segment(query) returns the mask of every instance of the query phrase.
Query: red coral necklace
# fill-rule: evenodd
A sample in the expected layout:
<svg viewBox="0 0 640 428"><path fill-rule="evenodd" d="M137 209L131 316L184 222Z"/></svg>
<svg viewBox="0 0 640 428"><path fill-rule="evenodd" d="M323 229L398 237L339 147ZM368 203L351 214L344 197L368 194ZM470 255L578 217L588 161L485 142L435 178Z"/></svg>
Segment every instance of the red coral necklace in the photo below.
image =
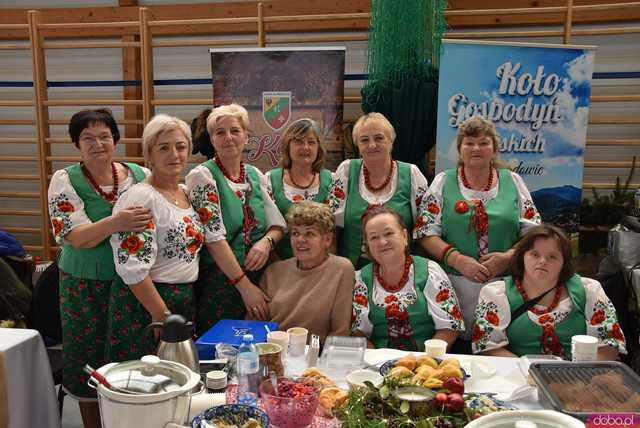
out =
<svg viewBox="0 0 640 428"><path fill-rule="evenodd" d="M363 162L363 173L364 177L365 185L371 192L376 192L386 187L389 183L392 177L394 168L394 162L392 158L391 160L390 167L387 176L384 181L380 186L373 186L370 179L370 173L365 164Z"/></svg>
<svg viewBox="0 0 640 428"><path fill-rule="evenodd" d="M232 178L218 157L215 157L214 160L219 169L220 169L225 177L232 182L238 184L244 183L245 181L245 167L243 162L241 160L240 165L240 173L237 179Z"/></svg>
<svg viewBox="0 0 640 428"><path fill-rule="evenodd" d="M117 199L118 195L118 188L119 186L117 170L115 162L111 162L112 175L113 183L112 191L109 193L104 192L96 182L92 175L88 169L82 161L80 164L81 170L94 189L102 198L111 203L115 203Z"/></svg>
<svg viewBox="0 0 640 428"><path fill-rule="evenodd" d="M464 169L464 166L460 166L460 174L461 180L464 186L469 189L473 189L472 188L466 177ZM490 168L489 173L489 175L486 186L481 190L484 192L488 191L491 189L493 181L493 172L494 168Z"/></svg>
<svg viewBox="0 0 640 428"><path fill-rule="evenodd" d="M397 284L391 285L385 282L380 272L380 265L376 263L374 265L374 273L375 277L378 282L387 292L394 293L402 289L406 283L408 279L410 268L412 264L413 260L411 256L406 256L403 274L401 278Z"/></svg>
<svg viewBox="0 0 640 428"><path fill-rule="evenodd" d="M547 308L543 309L539 309L535 307L531 307L530 311L539 316L548 313L552 312L558 305L562 294L562 288L565 284L561 284L556 288L552 302ZM525 301L528 301L529 299L528 295L522 283L522 279L516 279L515 282L517 288L520 293Z"/></svg>

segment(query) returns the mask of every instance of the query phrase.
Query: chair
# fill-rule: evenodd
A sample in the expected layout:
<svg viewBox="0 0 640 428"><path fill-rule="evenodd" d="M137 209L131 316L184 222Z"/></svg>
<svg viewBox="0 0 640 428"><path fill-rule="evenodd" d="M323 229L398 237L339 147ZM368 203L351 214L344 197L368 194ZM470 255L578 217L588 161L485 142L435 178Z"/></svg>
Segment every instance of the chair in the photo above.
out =
<svg viewBox="0 0 640 428"><path fill-rule="evenodd" d="M32 301L32 320L33 328L37 330L41 335L47 348L47 353L51 367L54 384L60 386L57 395L60 414L62 417L62 413L65 393L62 386L63 351L62 346L62 330L59 303L59 270L56 262L52 262L40 276L34 286Z"/></svg>

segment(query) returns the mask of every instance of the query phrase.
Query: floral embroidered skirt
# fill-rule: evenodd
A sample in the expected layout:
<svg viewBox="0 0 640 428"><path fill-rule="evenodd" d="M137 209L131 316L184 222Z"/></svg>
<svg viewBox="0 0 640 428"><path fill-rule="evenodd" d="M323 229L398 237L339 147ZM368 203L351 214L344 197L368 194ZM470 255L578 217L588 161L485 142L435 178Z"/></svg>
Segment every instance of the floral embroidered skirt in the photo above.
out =
<svg viewBox="0 0 640 428"><path fill-rule="evenodd" d="M246 314L246 309L240 294L235 286L228 284L226 275L215 265L204 266L201 264L198 280L194 283L194 287L196 296L196 329L198 336L203 334L219 321L222 319L244 319ZM258 286L260 278L264 270L253 272L247 272L247 276L254 285Z"/></svg>
<svg viewBox="0 0 640 428"><path fill-rule="evenodd" d="M150 315L123 281L118 277L112 285L109 300L109 306L106 351L107 358L112 362L118 362L140 358L147 354L154 354L155 345L150 332L147 338L143 333L145 328L152 322ZM193 320L195 311L192 283L171 284L161 283L154 283L157 290L169 310L174 314L180 314L188 320Z"/></svg>
<svg viewBox="0 0 640 428"><path fill-rule="evenodd" d="M109 294L112 281L94 280L83 279L72 276L60 270L60 304L63 339L63 386L66 392L77 399L84 400L96 399L96 391L86 385L87 376L83 371L84 364L88 364L95 368L99 368L108 362L105 351L107 328L108 306Z"/></svg>

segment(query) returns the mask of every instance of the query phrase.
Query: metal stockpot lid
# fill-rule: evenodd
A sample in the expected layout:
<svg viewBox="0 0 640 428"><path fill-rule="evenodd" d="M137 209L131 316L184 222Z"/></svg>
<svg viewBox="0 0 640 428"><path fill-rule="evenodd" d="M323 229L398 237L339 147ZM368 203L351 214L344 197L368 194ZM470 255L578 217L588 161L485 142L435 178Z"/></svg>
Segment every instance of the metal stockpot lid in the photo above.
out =
<svg viewBox="0 0 640 428"><path fill-rule="evenodd" d="M110 384L133 394L159 394L182 391L184 390L185 385L189 384L192 378L192 373L188 368L170 361L160 360L157 356L151 355L146 355L140 360L136 360L119 363L109 368L104 375Z"/></svg>

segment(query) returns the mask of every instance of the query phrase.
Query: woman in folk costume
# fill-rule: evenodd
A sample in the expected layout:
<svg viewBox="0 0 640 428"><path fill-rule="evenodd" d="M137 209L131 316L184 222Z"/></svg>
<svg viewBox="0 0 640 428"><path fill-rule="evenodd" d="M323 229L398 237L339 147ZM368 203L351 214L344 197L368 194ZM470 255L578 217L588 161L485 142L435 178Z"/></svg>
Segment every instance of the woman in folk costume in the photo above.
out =
<svg viewBox="0 0 640 428"><path fill-rule="evenodd" d="M145 127L142 138L144 159L152 172L146 181L135 185L115 204L114 213L132 206L143 206L152 212L153 218L141 232L126 231L114 234L111 238L112 255L120 278L112 285L109 307L109 340L107 344L107 355L114 361L137 359L153 351L151 340L144 337L144 329L149 323L164 320L169 313L179 314L192 321L195 316L195 305L193 293L193 283L198 277L199 252L204 243L204 228L185 194L184 187L179 182L191 151L191 132L188 125L180 119L159 113Z"/></svg>
<svg viewBox="0 0 640 428"><path fill-rule="evenodd" d="M422 202L422 207L415 233L420 243L433 258L439 261L448 273L461 303L466 326L473 325L473 315L479 292L483 285L504 273L514 252L513 246L528 229L540 223L540 217L534 205L530 194L520 176L508 169L496 167L499 139L494 124L476 115L460 125L456 143L460 161L457 168L439 173L434 179L430 188L431 192ZM463 336L460 352L470 352L469 342L471 335L470 326Z"/></svg>
<svg viewBox="0 0 640 428"><path fill-rule="evenodd" d="M120 136L117 124L110 111L105 109L79 111L73 115L69 124L69 132L72 142L80 150L81 161L54 173L48 191L49 214L56 242L63 248L58 262L60 270L60 300L64 350L63 387L68 394L80 401L81 414L85 427L100 427L100 419L95 391L86 385L86 375L82 369L86 363L98 368L108 362L105 351L107 333L108 295L116 274L108 239L113 233L128 230L142 231L152 218L148 209L135 207L112 214L113 204L134 184L144 180L149 171L134 164L113 162L113 153Z"/></svg>
<svg viewBox="0 0 640 428"><path fill-rule="evenodd" d="M268 180L258 169L242 162L242 152L248 140L249 119L247 111L237 103L213 108L206 123L217 156L193 169L186 177L188 195L205 228L205 240L208 251L201 256L200 275L196 284L197 314L197 329L199 333L205 332L221 318L238 319L248 316L258 319L267 319L269 315L268 299L257 285L271 252L282 237L286 226L285 221L268 192Z"/></svg>
<svg viewBox="0 0 640 428"><path fill-rule="evenodd" d="M359 118L355 124L352 133L362 158L347 160L340 164L333 176L333 183L329 193L329 203L335 214L337 226L343 228L340 235L339 254L350 259L357 270L370 262L363 252L362 222L369 210L382 205L392 208L399 213L407 227L412 231L422 199L428 192L427 180L415 165L393 160L392 149L396 134L390 122L381 113L369 113Z"/></svg>
<svg viewBox="0 0 640 428"><path fill-rule="evenodd" d="M269 185L269 190L281 214L285 217L291 204L306 200L323 203L327 200L329 188L331 184L332 176L330 171L324 168L325 156L325 151L321 137L321 131L316 122L308 118L303 118L295 121L287 127L282 137L281 154L281 166L266 173ZM293 256L291 245L289 237L285 236L278 244L276 250L280 258L284 260Z"/></svg>
<svg viewBox="0 0 640 428"><path fill-rule="evenodd" d="M424 340L435 338L445 340L450 347L464 328L460 307L454 290L446 274L437 263L421 257L409 255L409 234L399 214L388 207L377 207L368 213L363 226L367 250L373 262L356 272L356 280L354 291L352 321L352 334L366 336L369 340L369 346L379 348L394 348L412 351L424 351Z"/></svg>
<svg viewBox="0 0 640 428"><path fill-rule="evenodd" d="M511 275L501 280L487 284L481 291L475 314L472 342L474 352L497 356L519 356L527 354L549 354L571 359L571 338L575 335L589 335L598 339L598 360L616 360L619 353L625 353L625 339L617 319L615 309L598 281L574 274L570 243L562 231L551 225L542 225L531 229L518 244L511 262Z"/></svg>

